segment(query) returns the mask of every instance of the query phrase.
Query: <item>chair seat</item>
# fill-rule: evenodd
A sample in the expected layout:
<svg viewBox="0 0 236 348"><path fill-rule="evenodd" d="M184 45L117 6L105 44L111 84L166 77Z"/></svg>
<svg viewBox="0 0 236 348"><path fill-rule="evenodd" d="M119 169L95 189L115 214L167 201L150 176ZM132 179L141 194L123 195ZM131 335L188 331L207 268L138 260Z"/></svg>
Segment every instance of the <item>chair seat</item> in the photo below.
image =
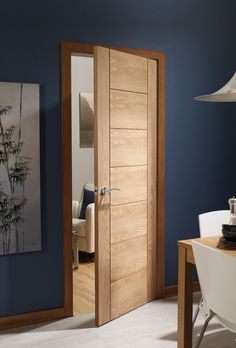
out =
<svg viewBox="0 0 236 348"><path fill-rule="evenodd" d="M79 237L86 237L86 220L82 219L73 218L72 221L72 225L73 231L75 231Z"/></svg>

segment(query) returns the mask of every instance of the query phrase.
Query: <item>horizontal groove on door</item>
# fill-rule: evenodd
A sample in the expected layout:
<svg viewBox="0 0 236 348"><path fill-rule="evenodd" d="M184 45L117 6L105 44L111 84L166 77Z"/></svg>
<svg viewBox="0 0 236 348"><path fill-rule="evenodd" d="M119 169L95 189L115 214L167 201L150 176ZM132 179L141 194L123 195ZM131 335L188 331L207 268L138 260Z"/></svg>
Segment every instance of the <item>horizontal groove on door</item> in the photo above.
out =
<svg viewBox="0 0 236 348"><path fill-rule="evenodd" d="M119 129L110 129L110 163L111 167L119 166L134 165L147 165L147 130L141 130Z"/></svg>
<svg viewBox="0 0 236 348"><path fill-rule="evenodd" d="M115 166L110 166L110 168L122 168L127 167L125 168L132 167L130 168L134 167L137 168L135 167L140 167L147 166L142 164L138 165L133 165L135 164L131 165L127 165L123 166L125 165Z"/></svg>
<svg viewBox="0 0 236 348"><path fill-rule="evenodd" d="M143 235L147 233L147 201L141 201L139 202L131 203L114 206L111 207L111 243L116 243L120 241L137 237Z"/></svg>
<svg viewBox="0 0 236 348"><path fill-rule="evenodd" d="M116 90L110 90L110 127L113 128L138 129L147 129L147 95L138 93Z"/></svg>
<svg viewBox="0 0 236 348"><path fill-rule="evenodd" d="M147 59L139 56L134 55L113 50L110 50L110 88L114 89L125 90L136 92L140 92L147 93Z"/></svg>
<svg viewBox="0 0 236 348"><path fill-rule="evenodd" d="M136 273L147 267L147 234L142 236L138 237L119 242L111 245L111 281L115 281L128 276Z"/></svg>
<svg viewBox="0 0 236 348"><path fill-rule="evenodd" d="M111 319L115 319L115 318L132 310L146 303L147 301L147 269L137 273L119 280L111 283Z"/></svg>
<svg viewBox="0 0 236 348"><path fill-rule="evenodd" d="M135 91L131 89L131 90L119 88L113 88L115 87L111 88L110 89L110 90L117 91L119 91L131 93L136 93L142 95L147 95L147 92Z"/></svg>
<svg viewBox="0 0 236 348"><path fill-rule="evenodd" d="M144 233L144 234L132 237L127 239L112 243L112 245L118 244L122 242L135 239L139 237L146 236L147 234L148 233ZM146 266L145 267L146 269Z"/></svg>
<svg viewBox="0 0 236 348"><path fill-rule="evenodd" d="M147 199L147 166L133 166L131 167L119 167L111 168L110 171L111 176L110 181L111 187L120 189L120 191L113 191L111 194L111 205L117 205L119 204L135 202Z"/></svg>
<svg viewBox="0 0 236 348"><path fill-rule="evenodd" d="M119 204L119 206L128 206L129 204L133 204L141 202L145 202L148 200L144 199L146 200L139 200L131 202L123 203Z"/></svg>
<svg viewBox="0 0 236 348"><path fill-rule="evenodd" d="M114 127L109 129L113 130L111 129L116 130L146 130L146 128L135 128L121 127Z"/></svg>

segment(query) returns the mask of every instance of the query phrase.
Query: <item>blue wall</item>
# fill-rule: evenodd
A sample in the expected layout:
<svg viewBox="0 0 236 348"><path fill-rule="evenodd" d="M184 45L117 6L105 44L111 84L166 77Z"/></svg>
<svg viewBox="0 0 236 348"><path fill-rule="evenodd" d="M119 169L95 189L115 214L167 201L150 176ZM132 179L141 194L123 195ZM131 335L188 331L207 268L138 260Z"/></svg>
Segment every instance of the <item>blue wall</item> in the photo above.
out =
<svg viewBox="0 0 236 348"><path fill-rule="evenodd" d="M236 193L234 170L234 146L236 105L198 103L193 101L193 96L218 89L230 78L235 69L235 58L234 17L236 6L235 0L224 2L220 0L157 0L135 1L88 0L84 1L72 0L44 0L26 1L9 0L1 2L0 13L0 81L8 81L40 83L43 89L42 114L42 140L43 238L43 252L29 254L0 257L0 315L5 315L55 307L63 306L63 245L61 175L61 119L60 96L60 42L64 40L115 45L165 51L167 55L167 160L166 193L166 285L177 284L177 239L190 238L198 235L197 215L207 210L227 208L226 199Z"/></svg>

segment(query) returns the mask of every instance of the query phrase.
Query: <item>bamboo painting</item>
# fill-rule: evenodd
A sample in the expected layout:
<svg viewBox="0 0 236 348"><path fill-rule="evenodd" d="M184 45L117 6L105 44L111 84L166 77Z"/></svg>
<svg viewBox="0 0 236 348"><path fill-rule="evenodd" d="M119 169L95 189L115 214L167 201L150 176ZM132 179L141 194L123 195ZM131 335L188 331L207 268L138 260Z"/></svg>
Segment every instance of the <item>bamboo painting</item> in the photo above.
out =
<svg viewBox="0 0 236 348"><path fill-rule="evenodd" d="M37 250L41 249L40 212L40 180L35 184L35 178L29 178L34 174L39 180L39 165L35 165L36 161L39 161L39 155L36 160L35 155L39 154L39 129L35 129L39 121L32 122L32 118L39 118L39 94L37 85L6 83L0 83L0 254L4 255L15 253ZM28 132L34 132L35 145L27 139ZM37 194L31 190L32 184L36 188ZM37 218L35 220L36 225L32 224L32 216ZM35 215L35 209L39 210Z"/></svg>

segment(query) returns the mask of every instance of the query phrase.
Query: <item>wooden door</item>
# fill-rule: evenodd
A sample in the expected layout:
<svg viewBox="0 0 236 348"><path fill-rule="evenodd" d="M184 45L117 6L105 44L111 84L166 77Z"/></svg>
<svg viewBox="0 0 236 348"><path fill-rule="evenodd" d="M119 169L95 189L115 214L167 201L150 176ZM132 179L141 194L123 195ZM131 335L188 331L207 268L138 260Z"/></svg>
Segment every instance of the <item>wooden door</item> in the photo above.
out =
<svg viewBox="0 0 236 348"><path fill-rule="evenodd" d="M96 206L96 323L101 325L156 298L156 271L157 267L156 246L156 183L157 141L156 137L157 129L157 61L102 47L96 47L94 52L95 76L95 183L97 190L95 202ZM120 189L103 193L104 189Z"/></svg>

